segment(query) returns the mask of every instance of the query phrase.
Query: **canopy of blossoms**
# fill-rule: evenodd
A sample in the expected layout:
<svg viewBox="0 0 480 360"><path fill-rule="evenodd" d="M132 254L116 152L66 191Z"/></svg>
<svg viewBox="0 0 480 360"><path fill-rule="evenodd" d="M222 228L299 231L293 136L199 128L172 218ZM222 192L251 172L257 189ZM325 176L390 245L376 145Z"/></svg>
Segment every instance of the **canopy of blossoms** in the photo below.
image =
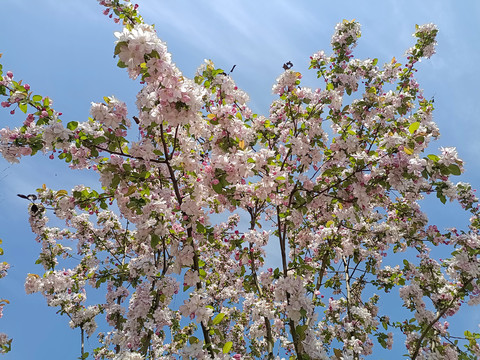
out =
<svg viewBox="0 0 480 360"><path fill-rule="evenodd" d="M435 54L437 28L432 23L415 28L416 43L407 51L405 64L394 59L380 67L375 59L354 59L353 51L360 36L360 24L348 20L337 25L331 41L333 52L312 54L310 68L317 72L320 87L313 89L301 86L302 74L287 65L272 87L277 96L266 116L254 114L248 106L248 95L237 87L232 77L207 60L191 80L182 75L153 27L143 22L136 5L120 0L100 0L105 14L124 26L116 35L115 56L131 78L144 84L129 115L125 103L111 95L92 105L89 117L85 122L65 121L53 107L52 99L36 94L27 83L16 80L11 72L0 72L1 107L25 113L24 124L0 130L0 154L10 162L19 162L23 156L42 154L68 162L71 168L98 172L101 183L96 190L80 184L70 191L41 187L36 195L28 195L31 228L42 248L37 262L44 267L43 275L29 274L25 284L26 293L42 293L48 304L70 319L70 327L81 329L80 359L276 359L363 359L380 347L391 349L394 340L405 344L404 352L411 359L477 359L480 355L476 333L450 334L447 321L463 307L480 303L479 222L478 200L469 184L451 182L450 177L461 174L464 167L454 148L441 148L436 155L426 153L429 143L440 135L433 118L433 102L424 98L415 77L416 63ZM429 222L418 201L431 192L443 203L456 200L471 216L467 231L452 229L443 232ZM387 292L399 293L406 315L395 319L381 301ZM99 339L95 349L84 349L84 335ZM438 260L429 253L438 246L451 255ZM11 341L6 334L0 334L3 353L10 350ZM268 244L278 252L279 264L269 260ZM49 227L49 216L61 220L65 228ZM92 303L89 293L103 291L102 302ZM392 255L403 260L394 267L383 262ZM4 277L9 264L0 264L0 277ZM108 322L97 329L99 316ZM248 220L248 227L239 226L240 219ZM0 300L0 314L7 300Z"/></svg>

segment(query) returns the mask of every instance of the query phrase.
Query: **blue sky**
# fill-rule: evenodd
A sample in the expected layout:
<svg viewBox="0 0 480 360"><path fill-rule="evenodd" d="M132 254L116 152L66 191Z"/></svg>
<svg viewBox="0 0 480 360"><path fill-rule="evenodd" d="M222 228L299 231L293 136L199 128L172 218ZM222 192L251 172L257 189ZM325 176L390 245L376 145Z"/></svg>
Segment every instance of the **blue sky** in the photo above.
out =
<svg viewBox="0 0 480 360"><path fill-rule="evenodd" d="M160 38L166 41L174 60L186 76L191 76L206 57L227 71L235 64L233 75L239 86L249 93L253 110L266 115L271 98L271 87L276 77L283 71L282 64L291 60L295 69L305 75L305 84L316 86L315 75L307 72L309 56L321 49L330 52L330 40L335 24L345 19L355 19L362 24L362 37L354 54L361 58L379 58L380 65L394 57L400 60L404 52L415 40L411 37L415 24L434 22L439 28L437 55L419 65L418 78L427 98L435 97L435 117L442 135L432 148L433 153L438 146L456 146L468 169L461 179L480 188L480 122L478 115L480 73L477 69L480 56L480 3L474 0L462 1L329 1L194 1L138 0L141 12L147 22L155 24ZM130 115L135 115L134 101L139 85L129 79L125 71L115 67L116 61L113 57L114 32L121 28L104 16L96 0L17 0L13 1L1 0L2 28L0 35L0 51L5 70L13 71L17 80L21 79L30 84L34 92L53 98L56 110L63 112L64 121L82 121L87 119L91 101L101 101L103 96L114 95L129 104ZM68 190L80 183L95 185L95 176L84 172L70 171L66 165L40 157L33 157L13 166L0 159L0 238L4 240L5 260L13 265L8 277L0 281L0 298L8 298L11 302L0 322L0 330L14 337L13 351L4 358L15 360L56 359L73 359L79 355L79 335L69 328L67 319L56 316L54 309L47 308L42 296L24 294L23 285L27 273L41 273L42 269L34 264L39 249L29 228L25 201L17 197L16 193L31 194L44 183L51 188ZM430 219L443 227L465 224L465 216L460 216L457 206L426 201ZM479 308L470 308L468 313L462 313L456 325L460 328L465 325L475 330L480 318ZM3 110L0 114L0 126L14 126L20 121Z"/></svg>

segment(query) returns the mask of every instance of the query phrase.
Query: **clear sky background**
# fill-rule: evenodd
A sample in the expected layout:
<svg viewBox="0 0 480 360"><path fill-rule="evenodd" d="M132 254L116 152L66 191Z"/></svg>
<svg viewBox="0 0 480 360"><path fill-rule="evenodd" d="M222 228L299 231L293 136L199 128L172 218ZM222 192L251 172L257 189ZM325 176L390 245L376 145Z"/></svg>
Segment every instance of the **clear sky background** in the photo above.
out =
<svg viewBox="0 0 480 360"><path fill-rule="evenodd" d="M305 77L303 85L322 86L315 79L315 72L308 72L309 56L322 49L330 53L330 40L335 24L345 19L355 19L362 24L362 36L354 54L361 58L378 58L380 64L390 61L393 56L402 62L404 51L414 43L413 33L415 25L432 22L439 26L437 54L420 64L417 76L427 98L435 97L435 117L442 135L432 148L433 154L439 146L456 146L461 158L465 160L467 171L460 179L480 188L480 120L479 116L480 2L475 0L455 1L395 1L391 0L357 1L260 1L138 0L140 11L147 23L154 23L160 38L166 41L174 60L187 77L191 77L204 59L212 59L216 65L227 71L236 64L232 75L240 87L249 93L253 110L266 115L272 98L271 86L282 71L282 64L290 60ZM5 71L12 70L16 80L24 79L35 93L50 97L65 122L87 120L91 101L101 102L103 96L114 95L128 104L130 116L135 114L134 100L140 86L128 78L125 70L116 68L116 61L113 57L114 39L113 32L122 28L102 14L102 9L95 0L0 0L0 51ZM6 255L0 261L8 261L12 266L8 276L0 281L0 297L11 300L0 322L0 332L5 332L14 338L13 349L5 358L15 360L62 360L78 358L80 345L79 331L68 328L68 319L55 315L55 309L48 308L40 295L25 295L23 285L27 273L42 273L43 269L34 264L39 250L28 225L27 202L17 197L16 193L29 194L44 183L50 188L70 190L75 184L95 185L95 176L85 172L71 171L64 163L37 156L12 165L0 159L0 235ZM451 226L465 227L466 219L455 205L426 201L430 219L443 228ZM461 313L452 327L479 330L480 309L473 307ZM0 127L17 125L21 119L0 108ZM390 358L400 358L404 351L400 349Z"/></svg>

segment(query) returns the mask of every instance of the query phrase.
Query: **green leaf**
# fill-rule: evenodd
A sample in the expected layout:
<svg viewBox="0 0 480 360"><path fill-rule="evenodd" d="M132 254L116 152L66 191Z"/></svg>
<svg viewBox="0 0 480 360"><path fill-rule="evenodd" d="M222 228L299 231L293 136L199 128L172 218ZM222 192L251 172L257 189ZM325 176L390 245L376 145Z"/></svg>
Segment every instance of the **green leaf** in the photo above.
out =
<svg viewBox="0 0 480 360"><path fill-rule="evenodd" d="M296 327L296 331L302 341L305 339L305 330L306 330L308 326L306 325L299 325L297 326Z"/></svg>
<svg viewBox="0 0 480 360"><path fill-rule="evenodd" d="M223 187L221 183L220 182L217 184L212 185L212 187L216 193L221 194L223 189Z"/></svg>
<svg viewBox="0 0 480 360"><path fill-rule="evenodd" d="M127 42L123 42L125 41L121 42L120 42L116 44L114 51L114 56L118 55L121 51L121 49L123 46L127 46L128 45Z"/></svg>
<svg viewBox="0 0 480 360"><path fill-rule="evenodd" d="M226 345L223 346L223 350L222 350L224 354L227 354L231 349L233 345L233 342L230 341L224 344Z"/></svg>
<svg viewBox="0 0 480 360"><path fill-rule="evenodd" d="M378 61L378 59L376 58L374 58L372 64L373 66L377 65Z"/></svg>
<svg viewBox="0 0 480 360"><path fill-rule="evenodd" d="M334 86L333 83L328 83L326 89L329 90L334 90Z"/></svg>
<svg viewBox="0 0 480 360"><path fill-rule="evenodd" d="M197 221L196 228L198 233L202 234L206 232L206 229L204 225L198 222Z"/></svg>
<svg viewBox="0 0 480 360"><path fill-rule="evenodd" d="M431 154L427 156L429 159L435 162L438 162L439 161L439 157L437 155Z"/></svg>
<svg viewBox="0 0 480 360"><path fill-rule="evenodd" d="M161 239L160 238L158 235L154 234L152 234L151 237L151 245L152 249L155 249L158 244L159 244Z"/></svg>
<svg viewBox="0 0 480 360"><path fill-rule="evenodd" d="M217 325L218 324L222 321L225 316L225 313L220 313L216 315L212 322L213 325Z"/></svg>
<svg viewBox="0 0 480 360"><path fill-rule="evenodd" d="M448 167L449 170L451 174L456 175L456 176L461 175L461 171L458 165L454 164L450 164Z"/></svg>
<svg viewBox="0 0 480 360"><path fill-rule="evenodd" d="M93 143L96 145L103 143L106 141L106 138L102 136L99 137L94 139L93 138Z"/></svg>
<svg viewBox="0 0 480 360"><path fill-rule="evenodd" d="M412 123L409 127L409 131L412 135L417 129L418 131L419 125L420 127L420 122L416 122Z"/></svg>
<svg viewBox="0 0 480 360"><path fill-rule="evenodd" d="M38 102L42 100L42 96L40 95L33 95L32 100L36 102Z"/></svg>
<svg viewBox="0 0 480 360"><path fill-rule="evenodd" d="M195 344L199 342L199 339L197 337L193 336L192 335L189 339L189 343L192 345L193 344Z"/></svg>
<svg viewBox="0 0 480 360"><path fill-rule="evenodd" d="M20 103L18 106L23 113L26 113L28 109L28 105L25 103Z"/></svg>
<svg viewBox="0 0 480 360"><path fill-rule="evenodd" d="M229 183L226 179L225 175L222 175L220 179L219 178L220 182L220 185L221 183L222 187L226 187L230 184Z"/></svg>
<svg viewBox="0 0 480 360"><path fill-rule="evenodd" d="M78 122L74 121L72 121L67 124L67 128L72 131L74 131L78 126Z"/></svg>
<svg viewBox="0 0 480 360"><path fill-rule="evenodd" d="M119 184L121 179L120 178L118 175L115 175L112 180L111 185L112 188L117 188Z"/></svg>
<svg viewBox="0 0 480 360"><path fill-rule="evenodd" d="M339 360L343 358L342 353L343 352L339 349L334 348L333 350L335 355Z"/></svg>
<svg viewBox="0 0 480 360"><path fill-rule="evenodd" d="M125 195L125 196L129 196L134 193L137 189L138 188L134 185L133 185L129 187L126 194Z"/></svg>
<svg viewBox="0 0 480 360"><path fill-rule="evenodd" d="M153 50L149 55L150 58L154 58L158 59L160 58L160 54L155 50Z"/></svg>

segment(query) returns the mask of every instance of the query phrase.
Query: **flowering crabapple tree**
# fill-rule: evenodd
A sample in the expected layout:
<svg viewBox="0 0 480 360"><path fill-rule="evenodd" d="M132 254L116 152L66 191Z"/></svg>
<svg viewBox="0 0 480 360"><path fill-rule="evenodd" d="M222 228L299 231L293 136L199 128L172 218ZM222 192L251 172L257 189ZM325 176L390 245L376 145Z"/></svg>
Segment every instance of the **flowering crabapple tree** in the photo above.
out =
<svg viewBox="0 0 480 360"><path fill-rule="evenodd" d="M29 206L29 222L42 248L37 263L44 267L44 275L28 274L25 285L26 293L42 293L49 306L57 307L81 333L80 359L277 359L363 359L380 348L391 349L395 340L405 345L404 352L409 359L477 359L480 355L477 333L450 334L448 320L464 306L480 303L480 214L476 196L468 183L453 183L450 178L464 170L454 148L443 148L436 154L426 154L427 147L440 133L432 119L433 103L425 98L414 76L417 62L434 54L437 30L432 23L415 28L416 43L408 50L405 64L394 60L379 67L376 59L356 60L352 52L360 35L360 24L345 20L335 28L330 56L322 51L312 55L310 65L320 78L317 90L301 86L302 74L287 66L272 88L277 97L266 116L258 116L247 106L248 96L236 86L232 77L206 60L192 80L183 76L152 26L145 24L135 5L122 0L100 0L105 15L124 25L113 50L119 65L144 86L137 95L135 115L128 115L125 103L110 95L101 103L92 103L90 117L84 122L62 121L49 98L34 93L28 84L15 80L12 72L0 73L0 91L3 108L27 114L24 122L17 127L0 129L0 152L9 162L18 162L21 157L41 153L66 161L73 168L98 172L101 184L97 189L79 185L70 191L40 187ZM456 200L471 216L467 231L452 229L443 231L430 224L418 201L431 192L443 203ZM403 314L385 313L384 295L389 292L398 293L405 309ZM84 347L84 337L98 337L98 347L90 350ZM450 256L435 260L430 250L439 247ZM48 225L52 216L66 224L63 229ZM104 291L104 298L96 304L88 294ZM1 335L3 350L8 350L8 336ZM279 254L265 249L272 242ZM241 217L248 221L248 228L239 225ZM392 267L390 257L402 260ZM107 321L97 329L99 316ZM278 255L279 264L268 259Z"/></svg>

